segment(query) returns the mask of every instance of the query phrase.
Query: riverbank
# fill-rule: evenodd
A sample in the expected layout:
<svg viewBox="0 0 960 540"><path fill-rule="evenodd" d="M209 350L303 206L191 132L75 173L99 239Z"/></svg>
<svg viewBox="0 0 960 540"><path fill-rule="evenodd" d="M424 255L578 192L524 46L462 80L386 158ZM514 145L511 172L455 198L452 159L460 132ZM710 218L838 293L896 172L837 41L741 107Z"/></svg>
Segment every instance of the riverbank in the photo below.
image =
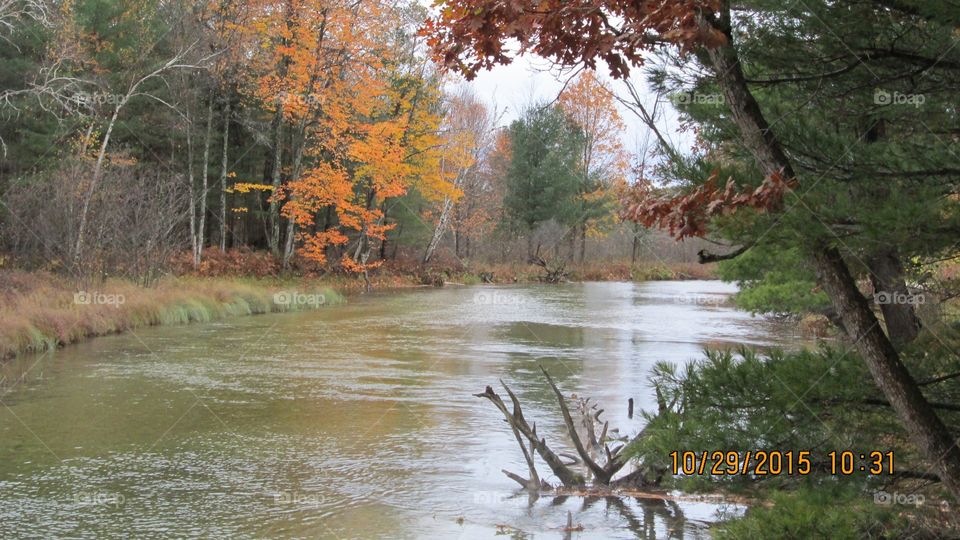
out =
<svg viewBox="0 0 960 540"><path fill-rule="evenodd" d="M152 287L144 287L123 279L77 280L45 272L0 270L0 360L23 354L43 352L87 339L150 326L206 322L236 316L314 309L343 302L345 297L366 291L366 283L356 275L330 274L319 277L280 278L271 272L242 272L258 266L242 259L239 264L207 266L206 272L165 277ZM385 290L444 285L535 283L541 274L535 266L515 264L488 265L473 271L452 267L420 267L395 264L377 270L370 275L371 288ZM692 263L662 264L595 264L570 267L570 281L635 281L715 279L713 268Z"/></svg>
<svg viewBox="0 0 960 540"><path fill-rule="evenodd" d="M330 287L319 283L245 278L217 278L173 277L161 279L154 287L141 287L129 281L113 279L93 283L74 280L44 272L26 272L8 270L0 272L0 360L22 354L43 352L94 337L114 334L149 326L207 322L235 316L314 309L343 302L343 296Z"/></svg>
<svg viewBox="0 0 960 540"><path fill-rule="evenodd" d="M483 282L501 284L539 282L545 273L544 269L526 262L488 263L447 258L424 264L417 259L402 257L388 260L380 267L370 272L371 285L375 288L397 288L445 283L475 284ZM718 279L716 264L701 264L693 262L679 262L612 260L592 260L587 262L561 265L554 260L549 263L551 269L564 268L568 281L629 281L700 280ZM190 254L177 255L171 262L171 270L173 274L209 277L241 277L278 278L284 274L279 262L268 253L246 249L234 249L223 252L213 250L207 253L199 268L194 268ZM313 276L339 290L364 290L364 282L355 275L328 272L322 268L295 265L291 272L296 275Z"/></svg>

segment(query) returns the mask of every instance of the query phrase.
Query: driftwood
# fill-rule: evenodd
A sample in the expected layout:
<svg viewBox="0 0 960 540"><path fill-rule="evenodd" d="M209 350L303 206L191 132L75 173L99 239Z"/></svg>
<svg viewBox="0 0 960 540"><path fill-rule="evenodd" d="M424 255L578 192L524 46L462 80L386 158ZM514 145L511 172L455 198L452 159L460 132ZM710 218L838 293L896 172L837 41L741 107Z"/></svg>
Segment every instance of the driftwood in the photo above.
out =
<svg viewBox="0 0 960 540"><path fill-rule="evenodd" d="M532 425L524 416L519 400L511 389L501 379L500 382L512 403L512 411L489 385L484 392L474 396L489 400L500 410L511 429L524 456L528 469L528 479L507 470L502 471L506 476L515 481L528 491L537 492L556 488L577 489L587 488L591 479L593 487L618 488L640 488L658 486L665 471L648 469L642 465L632 472L616 479L613 478L629 464L630 460L623 452L631 443L644 436L643 430L631 440L614 438L607 422L599 420L604 410L590 404L590 399L576 399L579 422L575 421L566 400L546 370L541 366L541 371L556 396L568 435L576 451L576 455L554 451L537 432L535 421ZM560 482L562 486L552 486L541 478L536 468L535 456L540 456ZM621 442L612 449L608 443Z"/></svg>
<svg viewBox="0 0 960 540"><path fill-rule="evenodd" d="M553 263L549 262L540 254L541 246L538 245L535 253L529 259L529 263L543 268L546 273L542 276L540 276L540 280L547 283L556 284L566 282L569 272L565 270L566 262L562 261Z"/></svg>

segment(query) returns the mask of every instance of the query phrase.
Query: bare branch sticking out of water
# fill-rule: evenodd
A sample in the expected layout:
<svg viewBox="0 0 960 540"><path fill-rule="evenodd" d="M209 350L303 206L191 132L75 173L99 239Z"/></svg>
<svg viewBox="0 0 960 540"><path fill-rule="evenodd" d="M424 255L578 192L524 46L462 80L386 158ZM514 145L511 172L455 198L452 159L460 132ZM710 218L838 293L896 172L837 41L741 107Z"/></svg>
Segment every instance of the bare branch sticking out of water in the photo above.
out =
<svg viewBox="0 0 960 540"><path fill-rule="evenodd" d="M651 487L658 486L663 471L649 471L643 467L619 478L613 479L630 461L621 451L630 444L622 444L612 449L607 444L608 422L599 420L603 412L596 404L590 405L589 399L577 399L577 414L584 432L584 439L578 431L577 424L563 395L546 370L539 366L556 397L567 433L576 451L576 455L554 451L546 444L546 439L537 434L535 422L531 425L524 416L520 402L514 392L501 380L501 384L511 400L512 412L491 386L475 396L489 400L500 410L511 429L524 456L528 469L529 479L503 469L504 474L530 492L555 489L538 475L535 463L535 456L539 455L560 481L564 489L588 489L588 477L592 477L593 489L608 489ZM586 475L576 469L582 464L586 469ZM596 436L597 426L601 426L599 440ZM648 478L650 472L655 472L653 481ZM644 436L642 430L633 440Z"/></svg>

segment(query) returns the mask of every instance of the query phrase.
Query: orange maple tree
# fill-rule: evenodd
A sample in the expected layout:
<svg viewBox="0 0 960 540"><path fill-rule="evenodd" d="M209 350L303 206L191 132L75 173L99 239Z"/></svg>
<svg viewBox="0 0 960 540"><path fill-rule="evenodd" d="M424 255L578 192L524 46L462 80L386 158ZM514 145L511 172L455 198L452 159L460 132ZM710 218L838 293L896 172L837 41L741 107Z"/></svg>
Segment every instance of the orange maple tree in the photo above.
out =
<svg viewBox="0 0 960 540"><path fill-rule="evenodd" d="M348 271L363 272L381 263L368 261L370 246L384 238L393 225L385 223L383 202L404 195L412 186L420 189L426 197L441 198L456 192L439 171L441 145L438 136L440 118L435 105L440 95L438 80L429 78L422 59L398 41L397 29L401 15L394 6L376 1L343 2L314 0L290 0L282 4L262 3L248 29L260 45L255 51L260 74L250 92L274 113L276 156L272 202L288 222L287 243L303 257L318 264L328 264L329 248L355 243L337 262ZM280 143L291 139L289 150L280 155Z"/></svg>

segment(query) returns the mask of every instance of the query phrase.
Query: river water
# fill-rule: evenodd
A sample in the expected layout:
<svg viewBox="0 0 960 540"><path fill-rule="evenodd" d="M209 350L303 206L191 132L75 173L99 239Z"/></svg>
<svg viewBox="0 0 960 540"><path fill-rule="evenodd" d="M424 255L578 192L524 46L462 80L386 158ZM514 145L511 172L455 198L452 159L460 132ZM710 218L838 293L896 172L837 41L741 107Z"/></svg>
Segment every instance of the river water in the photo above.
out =
<svg viewBox="0 0 960 540"><path fill-rule="evenodd" d="M734 310L723 301L734 287L714 281L636 283L590 283L559 286L464 287L369 295L317 312L250 317L203 325L153 328L94 340L47 355L21 358L0 367L0 538L183 538L564 538L568 512L583 529L572 538L702 538L721 513L742 511L735 506L697 501L667 502L638 498L526 497L499 471L505 468L524 475L527 469L511 433L492 403L472 396L502 378L518 393L526 415L555 448L564 445L556 403L536 366L546 367L565 394L588 395L604 404L605 418L627 435L643 427L639 414L627 419L627 398L635 398L637 410L655 408L647 372L656 361L686 362L699 357L704 346L791 346L798 343L789 328Z"/></svg>

